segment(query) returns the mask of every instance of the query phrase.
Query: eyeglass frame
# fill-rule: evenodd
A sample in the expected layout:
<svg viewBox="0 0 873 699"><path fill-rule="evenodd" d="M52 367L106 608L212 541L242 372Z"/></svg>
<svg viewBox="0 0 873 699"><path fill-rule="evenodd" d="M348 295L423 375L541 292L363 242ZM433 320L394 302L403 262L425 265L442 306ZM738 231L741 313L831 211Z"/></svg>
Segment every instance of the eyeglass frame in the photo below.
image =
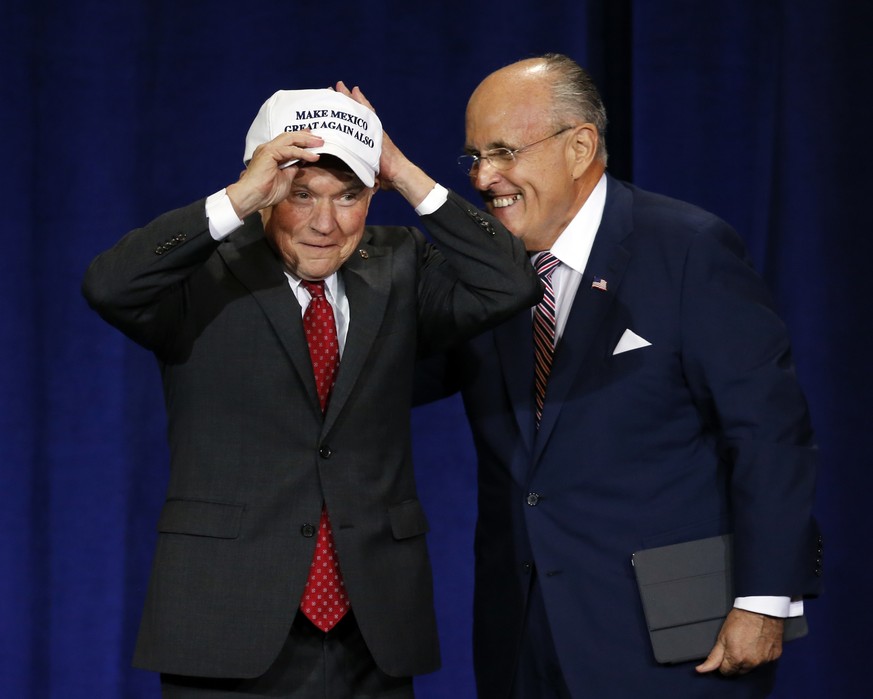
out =
<svg viewBox="0 0 873 699"><path fill-rule="evenodd" d="M513 168L517 161L517 155L539 144L564 133L569 130L575 128L575 125L568 125L558 131L536 141L514 149L504 147L491 149L485 153L474 154L470 153L461 154L457 159L458 164L467 175L472 175L473 171L479 167L482 160L488 161L497 171L504 172ZM507 163L505 167L495 164L496 161L492 159L496 153L506 154L501 156L507 159L503 162Z"/></svg>

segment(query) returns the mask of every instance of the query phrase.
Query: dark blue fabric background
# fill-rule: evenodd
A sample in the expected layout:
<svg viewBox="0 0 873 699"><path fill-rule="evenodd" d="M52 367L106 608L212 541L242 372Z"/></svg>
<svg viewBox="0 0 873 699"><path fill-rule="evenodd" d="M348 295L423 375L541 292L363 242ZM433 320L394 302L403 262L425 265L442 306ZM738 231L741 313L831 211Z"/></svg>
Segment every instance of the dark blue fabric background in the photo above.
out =
<svg viewBox="0 0 873 699"><path fill-rule="evenodd" d="M810 401L822 455L817 510L826 535L826 595L807 606L812 635L791 644L781 665L778 698L869 696L871 488L869 449L873 280L870 211L873 102L872 5L861 1L763 0L507 0L503 3L275 2L1 0L0 9L0 133L3 139L0 354L0 696L81 699L157 697L156 678L129 666L166 478L165 421L154 359L90 313L78 291L88 261L132 227L230 183L239 173L245 133L261 102L277 89L329 86L339 79L362 86L397 144L442 183L474 196L453 162L463 143L463 109L469 93L485 74L508 62L548 50L565 52L593 70L610 110L611 171L644 187L698 203L727 219L743 234L789 325L801 379ZM417 682L421 699L473 697L470 636L472 533L475 517L475 469L469 437L458 401L452 398L415 413L418 479L429 515L444 669ZM370 214L374 223L410 223L415 217L396 193L380 193Z"/></svg>

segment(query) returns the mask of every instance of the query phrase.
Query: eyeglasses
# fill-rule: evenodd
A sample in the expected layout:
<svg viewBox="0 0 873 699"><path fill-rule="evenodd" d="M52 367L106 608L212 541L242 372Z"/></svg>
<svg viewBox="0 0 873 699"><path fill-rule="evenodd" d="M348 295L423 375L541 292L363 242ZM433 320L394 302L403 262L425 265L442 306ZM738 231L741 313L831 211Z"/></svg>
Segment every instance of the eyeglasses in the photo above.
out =
<svg viewBox="0 0 873 699"><path fill-rule="evenodd" d="M478 169L482 161L488 161L497 171L507 171L515 165L517 155L535 146L570 130L574 126L566 126L556 132L536 141L515 149L503 148L496 148L481 154L467 154L459 156L457 161L464 173L469 175Z"/></svg>

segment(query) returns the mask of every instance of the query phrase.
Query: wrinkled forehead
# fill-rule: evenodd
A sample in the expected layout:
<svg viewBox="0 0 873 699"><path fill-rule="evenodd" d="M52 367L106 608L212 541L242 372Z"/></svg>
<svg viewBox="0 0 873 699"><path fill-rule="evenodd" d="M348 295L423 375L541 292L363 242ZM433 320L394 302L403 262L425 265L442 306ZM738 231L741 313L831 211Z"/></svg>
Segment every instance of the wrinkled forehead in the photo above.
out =
<svg viewBox="0 0 873 699"><path fill-rule="evenodd" d="M512 89L501 82L491 83L486 82L479 86L469 100L465 117L466 148L481 151L502 147L515 148L541 136L541 132L549 130L552 126L554 110L549 92L536 85L521 90L517 85Z"/></svg>

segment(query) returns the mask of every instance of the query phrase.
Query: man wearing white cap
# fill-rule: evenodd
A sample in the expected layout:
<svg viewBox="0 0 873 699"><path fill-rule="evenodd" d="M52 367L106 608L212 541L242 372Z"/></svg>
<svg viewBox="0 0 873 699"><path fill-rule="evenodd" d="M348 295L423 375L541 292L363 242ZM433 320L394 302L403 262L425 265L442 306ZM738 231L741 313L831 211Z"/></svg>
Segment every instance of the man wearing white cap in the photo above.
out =
<svg viewBox="0 0 873 699"><path fill-rule="evenodd" d="M162 375L168 416L171 463L167 499L159 520L159 539L133 664L161 673L164 697L292 696L301 698L412 697L412 677L440 666L426 540L428 525L416 494L411 458L409 413L414 360L479 332L537 301L541 292L522 245L500 224L435 183L392 144L361 93L338 90L280 91L263 104L246 138L245 174L221 192L162 216L129 234L92 262L83 285L84 295L102 317L156 355ZM417 210L440 250L413 228L365 226L369 202L380 185L398 190Z"/></svg>

